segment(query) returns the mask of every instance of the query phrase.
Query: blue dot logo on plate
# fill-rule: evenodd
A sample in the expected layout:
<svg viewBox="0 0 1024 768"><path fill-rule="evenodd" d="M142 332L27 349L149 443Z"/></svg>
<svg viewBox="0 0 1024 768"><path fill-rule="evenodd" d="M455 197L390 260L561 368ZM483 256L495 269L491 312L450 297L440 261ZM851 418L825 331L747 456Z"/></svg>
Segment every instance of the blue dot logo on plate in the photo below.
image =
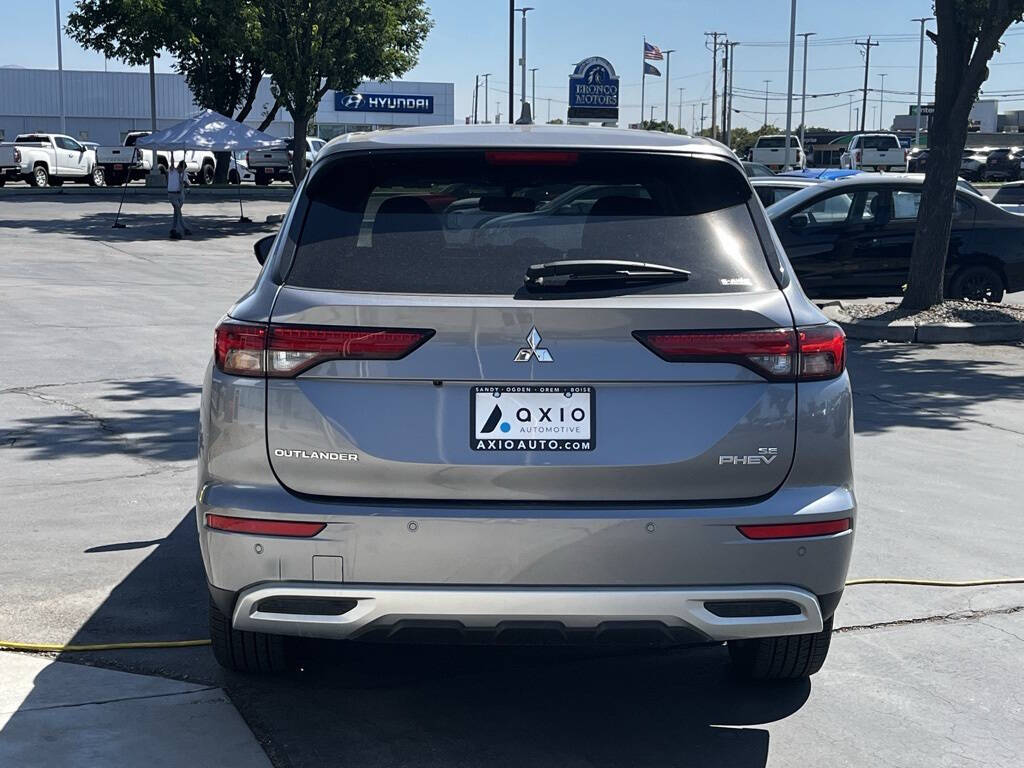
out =
<svg viewBox="0 0 1024 768"><path fill-rule="evenodd" d="M504 433L508 433L509 432L511 428L509 423L507 422L503 422L500 426L500 430Z"/></svg>

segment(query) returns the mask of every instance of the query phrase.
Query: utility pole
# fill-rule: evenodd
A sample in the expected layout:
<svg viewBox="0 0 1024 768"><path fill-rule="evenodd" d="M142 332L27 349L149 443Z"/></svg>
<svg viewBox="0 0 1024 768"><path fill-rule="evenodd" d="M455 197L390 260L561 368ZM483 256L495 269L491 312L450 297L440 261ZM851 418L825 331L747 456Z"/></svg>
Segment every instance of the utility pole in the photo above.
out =
<svg viewBox="0 0 1024 768"><path fill-rule="evenodd" d="M848 100L848 130L853 130L853 97L850 93Z"/></svg>
<svg viewBox="0 0 1024 768"><path fill-rule="evenodd" d="M726 126L727 136L727 141L731 144L731 131L733 115L733 100L734 96L733 91L734 78L736 70L735 57L735 47L740 44L737 42L727 42L729 57L729 61L730 65L728 81L728 108L727 113L728 117Z"/></svg>
<svg viewBox="0 0 1024 768"><path fill-rule="evenodd" d="M868 86L869 79L870 53L872 47L876 47L880 44L872 41L869 35L866 42L856 41L854 45L864 46L865 50L865 65L862 106L860 110L860 131L864 132L865 129Z"/></svg>
<svg viewBox="0 0 1024 768"><path fill-rule="evenodd" d="M808 51L808 38L816 34L812 32L810 33L800 33L804 39L803 54L802 81L802 102L801 111L800 140L801 148L804 144L805 133L806 99L807 67Z"/></svg>
<svg viewBox="0 0 1024 768"><path fill-rule="evenodd" d="M495 122L496 124L501 122L501 116L500 109L501 101L496 99L496 115Z"/></svg>
<svg viewBox="0 0 1024 768"><path fill-rule="evenodd" d="M549 96L547 99L547 122L550 123L551 121L551 100L552 100Z"/></svg>
<svg viewBox="0 0 1024 768"><path fill-rule="evenodd" d="M854 107L853 110L854 114L854 118L853 125L854 123L854 130L861 119L859 117L861 109L860 107Z"/></svg>
<svg viewBox="0 0 1024 768"><path fill-rule="evenodd" d="M729 44L727 41L723 43L723 56L722 60L723 78L722 112L722 140L728 147L728 95L729 69Z"/></svg>
<svg viewBox="0 0 1024 768"><path fill-rule="evenodd" d="M703 102L701 104L700 127L700 133L702 134L704 129L705 117L705 108L707 104Z"/></svg>
<svg viewBox="0 0 1024 768"><path fill-rule="evenodd" d="M665 101L664 124L664 131L668 132L669 97L670 79L670 57L675 49L671 49L669 50L663 51L665 58Z"/></svg>
<svg viewBox="0 0 1024 768"><path fill-rule="evenodd" d="M792 131L792 111L793 91L796 27L797 0L791 0L791 14L789 44L788 77L786 120L784 167L789 167L789 159Z"/></svg>
<svg viewBox="0 0 1024 768"><path fill-rule="evenodd" d="M490 123L489 114L489 95L488 90L490 73L485 73L479 76L484 79L485 103L485 123Z"/></svg>
<svg viewBox="0 0 1024 768"><path fill-rule="evenodd" d="M691 111L691 135L697 135L696 110L696 103L693 103Z"/></svg>
<svg viewBox="0 0 1024 768"><path fill-rule="evenodd" d="M512 95L514 88L514 40L515 36L514 13L515 11L514 6L515 0L509 0L509 36L508 59L509 104L511 108ZM512 112L510 107L508 121L510 125L514 122ZM496 118L496 122L500 122L500 119Z"/></svg>
<svg viewBox="0 0 1024 768"><path fill-rule="evenodd" d="M479 75L477 75L475 79L475 84L473 98L473 124L478 124L478 104L479 82Z"/></svg>
<svg viewBox="0 0 1024 768"><path fill-rule="evenodd" d="M679 93L677 125L677 128L682 129L683 93L685 89L682 87L678 88Z"/></svg>
<svg viewBox="0 0 1024 768"><path fill-rule="evenodd" d="M649 125L653 124L653 118L654 110L656 105L651 105L649 106L650 112Z"/></svg>
<svg viewBox="0 0 1024 768"><path fill-rule="evenodd" d="M531 117L536 111L536 72L539 68L535 67L530 69L531 77Z"/></svg>
<svg viewBox="0 0 1024 768"><path fill-rule="evenodd" d="M62 42L61 21L60 0L55 0L57 35L58 82L58 87L60 118L60 129L62 134L67 134L66 121L66 117L64 97L64 88L62 58Z"/></svg>
<svg viewBox="0 0 1024 768"><path fill-rule="evenodd" d="M705 32L705 39L709 36L712 38L712 45L711 49L712 55L712 83L711 122L711 138L715 138L716 132L717 89L717 66L718 62L717 55L719 37L724 37L726 33L714 32Z"/></svg>
<svg viewBox="0 0 1024 768"><path fill-rule="evenodd" d="M878 75L881 79L880 99L879 106L879 119L878 128L880 132L883 129L884 113L884 80L887 75L885 72Z"/></svg>
<svg viewBox="0 0 1024 768"><path fill-rule="evenodd" d="M515 10L522 13L521 44L521 57L520 61L521 71L521 111L520 120L527 122L526 107L527 102L526 97L526 74L527 70L526 47L526 39L527 23L526 16L528 12L534 9L533 7L524 7ZM510 93L513 88L510 82ZM512 115L510 109L510 119Z"/></svg>
<svg viewBox="0 0 1024 768"><path fill-rule="evenodd" d="M915 146L920 146L921 122L922 94L923 64L923 54L925 30L925 23L934 17L925 17L912 20L920 23L919 67L918 78L917 107L915 126Z"/></svg>
<svg viewBox="0 0 1024 768"><path fill-rule="evenodd" d="M766 126L768 125L768 85L772 82L769 78L764 80L765 88L765 96L764 117L764 121L763 125Z"/></svg>

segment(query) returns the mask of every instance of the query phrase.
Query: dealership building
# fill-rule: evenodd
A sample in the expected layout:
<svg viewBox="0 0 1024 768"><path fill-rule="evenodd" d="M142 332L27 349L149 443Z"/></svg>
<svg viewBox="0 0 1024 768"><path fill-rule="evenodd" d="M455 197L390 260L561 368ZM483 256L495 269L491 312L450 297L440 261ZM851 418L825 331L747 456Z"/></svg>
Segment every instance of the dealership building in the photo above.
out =
<svg viewBox="0 0 1024 768"><path fill-rule="evenodd" d="M311 131L327 140L343 133L376 129L424 125L454 124L454 83L396 81L387 83L365 82L352 94L329 91L321 102ZM142 72L63 71L66 134L78 139L107 145L120 144L126 132L151 129L151 101L149 73ZM12 141L16 135L31 132L61 132L58 71L0 67L0 141ZM179 74L157 74L155 78L157 129L162 129L189 117L200 110L184 80ZM269 78L264 78L246 124L257 127L274 104ZM282 108L265 132L288 138L294 132L290 115Z"/></svg>

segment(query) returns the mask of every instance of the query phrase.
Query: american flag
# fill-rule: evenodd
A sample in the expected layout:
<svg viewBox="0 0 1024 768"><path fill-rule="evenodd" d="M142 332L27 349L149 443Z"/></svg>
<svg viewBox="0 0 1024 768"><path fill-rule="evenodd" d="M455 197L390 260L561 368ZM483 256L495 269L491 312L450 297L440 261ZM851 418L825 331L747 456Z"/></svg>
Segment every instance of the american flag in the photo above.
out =
<svg viewBox="0 0 1024 768"><path fill-rule="evenodd" d="M644 44L644 51L643 58L649 60L663 60L663 54L659 47L645 41Z"/></svg>

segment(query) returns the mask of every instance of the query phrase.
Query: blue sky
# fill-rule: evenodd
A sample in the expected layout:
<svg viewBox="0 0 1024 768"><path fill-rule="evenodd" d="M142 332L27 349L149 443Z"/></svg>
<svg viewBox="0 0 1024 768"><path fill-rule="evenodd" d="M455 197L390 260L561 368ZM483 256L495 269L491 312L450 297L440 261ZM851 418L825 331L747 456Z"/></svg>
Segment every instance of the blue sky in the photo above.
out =
<svg viewBox="0 0 1024 768"><path fill-rule="evenodd" d="M643 36L664 49L675 48L671 63L669 119L677 121L682 86L683 124L689 130L693 113L711 98L711 54L705 47L704 31L721 31L737 42L735 87L746 96L736 96L734 124L754 128L763 122L765 79L769 79L769 120L784 124L788 48L783 44L788 34L790 0L527 0L536 9L528 14L528 66L537 68L537 118L551 117L564 117L569 74L575 61L598 54L611 60L622 80L622 123L638 120L640 112L640 73ZM821 0L798 0L797 32L816 32L809 49L808 94L828 94L859 89L863 83L862 50L845 39L873 35L882 43L872 53L868 119L877 118L882 73L886 73L883 114L886 125L916 99L918 26L911 18L931 15L931 0L866 0L841 4ZM474 74L492 72L490 94L491 117L499 102L503 116L508 110L506 0L428 0L436 24L425 45L419 64L406 78L455 82L458 120L470 113ZM0 65L56 68L54 5L48 0L2 0L6 28L20 31L5 38ZM1024 25L1016 25L1004 39L1004 49L995 56L985 91L1014 93L1000 97L1000 110L1024 108ZM809 97L807 123L845 130L850 120L849 95ZM103 56L86 51L64 38L64 66L70 69L104 69ZM665 78L647 77L647 104L655 103L655 118L664 115ZM924 90L929 93L934 83L933 50L926 40ZM794 88L799 94L801 49L798 45ZM121 62L109 61L110 70L128 69ZM65 16L74 0L60 0ZM159 61L159 70L170 71L171 61ZM794 126L799 118L799 100L794 105ZM854 94L854 106L859 106L860 92ZM520 89L516 66L516 98Z"/></svg>

